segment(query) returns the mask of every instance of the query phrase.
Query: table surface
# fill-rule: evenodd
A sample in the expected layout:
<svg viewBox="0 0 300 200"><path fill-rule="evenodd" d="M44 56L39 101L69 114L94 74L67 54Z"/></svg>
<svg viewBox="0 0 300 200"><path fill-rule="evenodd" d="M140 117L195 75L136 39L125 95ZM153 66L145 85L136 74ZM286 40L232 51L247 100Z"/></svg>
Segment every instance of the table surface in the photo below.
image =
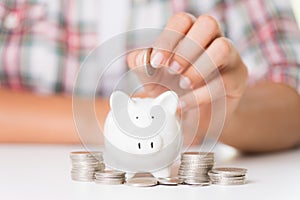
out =
<svg viewBox="0 0 300 200"><path fill-rule="evenodd" d="M81 150L80 146L48 145L0 145L0 199L29 199L33 200L38 199L70 199L74 200L79 199L129 199L133 200L160 199L209 199L266 199L300 199L300 148L287 151L261 155L240 155L233 149L224 145L218 145L215 149L217 166L227 166L244 167L248 169L247 180L247 184L239 186L220 186L214 185L206 187L186 186L187 185L175 186L159 186L144 188L140 188L123 185L114 186L102 185L72 181L70 177L70 170L71 166L69 158L69 152L75 150Z"/></svg>

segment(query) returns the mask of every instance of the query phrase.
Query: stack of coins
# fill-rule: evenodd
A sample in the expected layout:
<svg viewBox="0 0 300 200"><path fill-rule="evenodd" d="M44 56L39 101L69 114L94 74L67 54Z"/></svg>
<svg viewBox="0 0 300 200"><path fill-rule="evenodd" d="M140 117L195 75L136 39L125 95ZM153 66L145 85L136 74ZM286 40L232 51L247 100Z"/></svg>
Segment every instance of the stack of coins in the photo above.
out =
<svg viewBox="0 0 300 200"><path fill-rule="evenodd" d="M125 172L110 170L107 170L103 171L99 171L95 173L95 183L107 185L116 185L123 184L125 181Z"/></svg>
<svg viewBox="0 0 300 200"><path fill-rule="evenodd" d="M94 181L95 177L95 172L98 171L103 171L105 167L104 163L103 162L102 152L91 152L79 151L77 152L72 152L70 153L70 157L72 162L72 166L71 175L72 179L76 181Z"/></svg>
<svg viewBox="0 0 300 200"><path fill-rule="evenodd" d="M178 177L183 180L184 183L192 185L209 185L210 183L210 179L208 175L208 173L212 168L214 164L214 153L210 152L186 152L181 155L181 162L180 167L178 173Z"/></svg>
<svg viewBox="0 0 300 200"><path fill-rule="evenodd" d="M238 185L245 184L247 170L243 168L214 168L208 173L212 184L225 185Z"/></svg>

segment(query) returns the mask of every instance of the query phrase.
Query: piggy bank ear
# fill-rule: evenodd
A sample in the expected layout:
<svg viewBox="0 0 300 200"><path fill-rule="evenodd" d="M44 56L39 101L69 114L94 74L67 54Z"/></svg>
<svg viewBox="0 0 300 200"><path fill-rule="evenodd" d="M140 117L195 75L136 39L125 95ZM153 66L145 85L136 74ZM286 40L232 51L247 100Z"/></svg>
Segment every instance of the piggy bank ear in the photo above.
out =
<svg viewBox="0 0 300 200"><path fill-rule="evenodd" d="M121 91L116 91L112 93L110 97L110 108L114 111L118 111L122 109L126 106L126 109L128 104L128 103L132 101L131 100L129 96L125 93Z"/></svg>
<svg viewBox="0 0 300 200"><path fill-rule="evenodd" d="M178 96L175 92L171 91L168 91L163 93L154 99L154 105L160 105L165 109L171 113L174 114L176 112L178 103Z"/></svg>

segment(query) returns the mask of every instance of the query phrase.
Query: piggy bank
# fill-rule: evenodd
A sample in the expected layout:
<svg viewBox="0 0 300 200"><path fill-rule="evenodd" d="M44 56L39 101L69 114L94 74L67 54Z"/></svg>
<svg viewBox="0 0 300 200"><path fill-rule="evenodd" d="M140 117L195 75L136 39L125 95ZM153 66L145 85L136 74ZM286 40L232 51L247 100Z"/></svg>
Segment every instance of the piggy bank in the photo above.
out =
<svg viewBox="0 0 300 200"><path fill-rule="evenodd" d="M111 169L125 171L127 178L133 177L135 173L147 172L156 177L170 177L170 167L179 155L182 147L182 131L176 113L178 102L178 97L175 92L169 91L163 93L155 98L131 98L123 92L119 91L115 91L110 98L110 105L111 109L105 121L104 130L104 160L107 167Z"/></svg>

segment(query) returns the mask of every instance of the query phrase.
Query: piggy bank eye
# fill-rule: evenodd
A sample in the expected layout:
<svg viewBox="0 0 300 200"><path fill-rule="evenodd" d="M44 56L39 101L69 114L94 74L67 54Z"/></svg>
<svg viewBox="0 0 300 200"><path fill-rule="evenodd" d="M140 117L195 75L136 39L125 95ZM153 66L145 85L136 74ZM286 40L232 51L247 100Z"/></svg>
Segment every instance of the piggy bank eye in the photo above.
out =
<svg viewBox="0 0 300 200"><path fill-rule="evenodd" d="M136 120L137 119L140 117L136 116Z"/></svg>
<svg viewBox="0 0 300 200"><path fill-rule="evenodd" d="M152 119L154 119L154 116L151 116Z"/></svg>

